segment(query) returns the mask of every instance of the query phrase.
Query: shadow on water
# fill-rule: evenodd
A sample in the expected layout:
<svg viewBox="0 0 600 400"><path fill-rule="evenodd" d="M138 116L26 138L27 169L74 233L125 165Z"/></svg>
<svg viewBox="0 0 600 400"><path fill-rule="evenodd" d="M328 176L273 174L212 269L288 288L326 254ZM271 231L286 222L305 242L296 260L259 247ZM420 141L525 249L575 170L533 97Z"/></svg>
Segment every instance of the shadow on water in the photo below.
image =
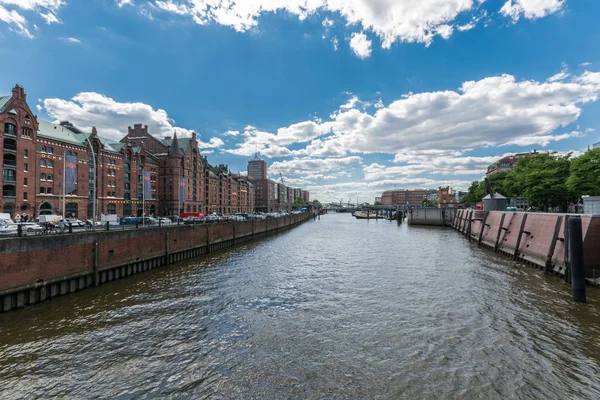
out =
<svg viewBox="0 0 600 400"><path fill-rule="evenodd" d="M386 220L357 220L347 214L332 214L273 237L139 275L0 316L0 398L5 399L49 397L129 399L159 397L244 399L299 398L482 398L600 398L600 342L599 293L589 288L587 305L572 302L569 287L558 279L477 246L451 229L409 226Z"/></svg>

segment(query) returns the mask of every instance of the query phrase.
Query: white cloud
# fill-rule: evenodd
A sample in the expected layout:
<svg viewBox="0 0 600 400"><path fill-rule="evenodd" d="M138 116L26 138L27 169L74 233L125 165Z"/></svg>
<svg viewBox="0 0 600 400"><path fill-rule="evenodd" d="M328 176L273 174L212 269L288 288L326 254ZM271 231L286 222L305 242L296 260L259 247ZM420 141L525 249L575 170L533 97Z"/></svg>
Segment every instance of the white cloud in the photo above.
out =
<svg viewBox="0 0 600 400"><path fill-rule="evenodd" d="M222 147L224 143L221 139L216 137L212 137L207 143L201 141L199 144L199 148L202 149L214 149Z"/></svg>
<svg viewBox="0 0 600 400"><path fill-rule="evenodd" d="M364 33L356 33L356 32L352 34L350 41L350 46L353 51L359 58L364 59L370 56L372 51L371 46L372 43L367 37Z"/></svg>
<svg viewBox="0 0 600 400"><path fill-rule="evenodd" d="M82 43L81 40L78 39L73 37L65 37L60 39L68 43L78 44Z"/></svg>
<svg viewBox="0 0 600 400"><path fill-rule="evenodd" d="M237 31L245 32L258 26L261 15L283 11L296 16L301 20L321 12L340 16L347 25L359 25L363 30L372 32L379 37L384 48L390 48L392 44L399 42L422 43L429 45L437 35L448 39L452 33L454 24L458 17L465 14L478 13L480 4L485 0L355 0L171 0L154 0L153 4L164 11L179 15L187 15L200 25L215 23L233 28ZM507 2L502 9L504 14L516 19L522 14L529 18L539 18L561 9L563 0L516 0ZM321 24L328 30L335 22L327 17Z"/></svg>
<svg viewBox="0 0 600 400"><path fill-rule="evenodd" d="M175 129L179 135L190 136L192 131L187 129L175 126L174 122L163 109L154 110L150 105L142 103L119 102L99 93L91 92L81 92L69 100L54 98L44 99L43 104L48 115L56 121L68 120L76 126L89 131L93 125L97 127L100 135L119 140L127 133L127 127L137 123L148 125L149 132L159 137L173 134Z"/></svg>
<svg viewBox="0 0 600 400"><path fill-rule="evenodd" d="M517 81L512 75L501 75L463 83L458 91L444 91L407 94L385 107L377 109L373 114L353 108L333 113L330 120L317 124L311 121L294 124L294 133L277 144L282 145L320 138L319 132L333 134L320 139L323 145L358 153L397 153L411 150L448 149L463 151L471 148L500 145L522 137L547 136L560 127L565 127L579 119L583 103L595 101L600 93L600 72L586 72L580 76L574 77L570 82L560 81L553 82ZM266 143L277 142L276 136L264 137Z"/></svg>
<svg viewBox="0 0 600 400"><path fill-rule="evenodd" d="M499 12L507 17L511 17L516 23L522 15L523 16L528 19L536 19L541 18L553 13L560 11L566 3L566 0L507 0Z"/></svg>
<svg viewBox="0 0 600 400"><path fill-rule="evenodd" d="M469 23L462 25L457 26L457 30L461 31L467 31L472 29L475 28L476 24L472 22L469 22Z"/></svg>
<svg viewBox="0 0 600 400"><path fill-rule="evenodd" d="M362 161L361 157L355 156L350 157L338 158L312 158L308 157L302 158L295 158L291 160L278 161L271 164L269 168L269 174L279 175L281 172L284 176L291 175L322 174L353 167L359 165Z"/></svg>
<svg viewBox="0 0 600 400"><path fill-rule="evenodd" d="M554 142L571 138L576 138L584 136L584 134L577 131L573 131L573 132L556 135L525 136L520 137L512 140L505 143L505 145L513 145L524 146L539 145L543 147L547 146L552 142Z"/></svg>
<svg viewBox="0 0 600 400"><path fill-rule="evenodd" d="M580 64L579 65L579 66L584 67L592 66L590 65L593 63L589 62L584 62Z"/></svg>
<svg viewBox="0 0 600 400"><path fill-rule="evenodd" d="M118 7L122 7L126 5L130 5L133 4L132 0L115 0L117 4Z"/></svg>
<svg viewBox="0 0 600 400"><path fill-rule="evenodd" d="M14 25L15 27L11 29L20 34L28 38L33 38L33 36L30 32L27 27L27 20L20 14L15 10L10 11L5 8L0 4L0 21L5 22L10 25Z"/></svg>
<svg viewBox="0 0 600 400"><path fill-rule="evenodd" d="M359 100L357 96L353 95L348 101L348 102L340 106L340 109L345 110L355 108L356 105Z"/></svg>
<svg viewBox="0 0 600 400"><path fill-rule="evenodd" d="M15 27L10 29L28 38L34 38L28 28L28 22L25 16L15 10L9 8L18 8L24 13L35 13L40 15L48 24L60 22L56 16L56 14L60 7L66 4L64 0L0 0L0 20Z"/></svg>
<svg viewBox="0 0 600 400"><path fill-rule="evenodd" d="M337 51L339 47L339 41L337 37L333 37L333 39L331 41L332 45L333 43L334 51Z"/></svg>
<svg viewBox="0 0 600 400"><path fill-rule="evenodd" d="M223 133L223 136L232 136L234 137L239 135L239 131L235 130L230 130Z"/></svg>
<svg viewBox="0 0 600 400"><path fill-rule="evenodd" d="M55 23L60 24L61 22L56 16L55 14L49 11L45 14L42 13L40 14L42 18L46 21L46 23L50 25L50 24Z"/></svg>
<svg viewBox="0 0 600 400"><path fill-rule="evenodd" d="M547 79L548 82L553 82L562 81L571 76L572 75L565 70L562 71L554 75Z"/></svg>

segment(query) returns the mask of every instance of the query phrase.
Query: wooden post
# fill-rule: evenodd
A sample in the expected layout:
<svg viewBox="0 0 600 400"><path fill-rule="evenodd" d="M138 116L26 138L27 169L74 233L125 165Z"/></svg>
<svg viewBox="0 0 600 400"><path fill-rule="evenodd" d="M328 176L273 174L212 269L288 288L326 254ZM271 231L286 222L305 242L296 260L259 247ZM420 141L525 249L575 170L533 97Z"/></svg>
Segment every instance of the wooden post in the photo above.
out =
<svg viewBox="0 0 600 400"><path fill-rule="evenodd" d="M93 257L94 255L93 264L93 276L94 286L98 286L100 282L99 283L98 262L98 257L99 245L98 241L95 241L94 244Z"/></svg>
<svg viewBox="0 0 600 400"><path fill-rule="evenodd" d="M552 260L558 238L563 217L559 216L557 219L553 236L548 253L546 259L545 269L544 270L545 274L549 274L552 263Z"/></svg>
<svg viewBox="0 0 600 400"><path fill-rule="evenodd" d="M485 211L484 218L483 218L479 236L478 241L478 246L480 246L482 241L483 233L486 225L488 214L489 216L489 211Z"/></svg>
<svg viewBox="0 0 600 400"><path fill-rule="evenodd" d="M523 218L520 225L518 237L516 245L513 256L514 260L518 259L520 245L524 231L524 228L528 215L527 213L523 214Z"/></svg>
<svg viewBox="0 0 600 400"><path fill-rule="evenodd" d="M494 251L497 251L499 245L500 237L503 227L503 223L506 215L507 214L503 213L501 218L497 234L497 237L494 248Z"/></svg>

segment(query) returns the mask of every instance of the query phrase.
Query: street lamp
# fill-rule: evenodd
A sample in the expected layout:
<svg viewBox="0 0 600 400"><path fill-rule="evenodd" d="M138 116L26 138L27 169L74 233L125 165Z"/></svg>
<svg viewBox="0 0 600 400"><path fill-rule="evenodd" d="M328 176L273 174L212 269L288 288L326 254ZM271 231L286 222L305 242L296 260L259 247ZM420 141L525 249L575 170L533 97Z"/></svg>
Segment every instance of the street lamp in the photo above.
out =
<svg viewBox="0 0 600 400"><path fill-rule="evenodd" d="M92 228L92 230L95 230L96 226L97 199L96 192L96 164L95 152L93 147L90 141L88 136L86 136L86 140L90 148L92 156L92 162L94 167L93 170L93 179L92 183L93 189L93 197L92 201L93 205Z"/></svg>

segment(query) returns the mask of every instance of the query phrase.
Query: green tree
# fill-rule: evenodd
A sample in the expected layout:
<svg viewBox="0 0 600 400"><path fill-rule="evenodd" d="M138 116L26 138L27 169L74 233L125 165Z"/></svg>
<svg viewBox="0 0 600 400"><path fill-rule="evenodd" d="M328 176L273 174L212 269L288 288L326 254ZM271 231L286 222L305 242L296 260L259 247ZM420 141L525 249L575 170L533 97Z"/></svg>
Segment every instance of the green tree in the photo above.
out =
<svg viewBox="0 0 600 400"><path fill-rule="evenodd" d="M469 204L480 202L486 194L485 183L483 182L474 181L470 186L466 195L462 198L462 203Z"/></svg>
<svg viewBox="0 0 600 400"><path fill-rule="evenodd" d="M437 207L438 203L437 202L432 200L424 199L421 204L422 207Z"/></svg>
<svg viewBox="0 0 600 400"><path fill-rule="evenodd" d="M519 161L512 174L505 183L512 192L511 195L527 198L530 204L546 211L551 207L560 207L561 211L566 211L569 202L574 198L573 194L567 187L566 182L570 173L570 153L566 156L560 156L545 154L526 157Z"/></svg>
<svg viewBox="0 0 600 400"><path fill-rule="evenodd" d="M595 196L600 195L600 149L593 149L576 158L571 161L570 170L570 174L566 183L567 188L572 192L575 197L579 198L585 195Z"/></svg>

